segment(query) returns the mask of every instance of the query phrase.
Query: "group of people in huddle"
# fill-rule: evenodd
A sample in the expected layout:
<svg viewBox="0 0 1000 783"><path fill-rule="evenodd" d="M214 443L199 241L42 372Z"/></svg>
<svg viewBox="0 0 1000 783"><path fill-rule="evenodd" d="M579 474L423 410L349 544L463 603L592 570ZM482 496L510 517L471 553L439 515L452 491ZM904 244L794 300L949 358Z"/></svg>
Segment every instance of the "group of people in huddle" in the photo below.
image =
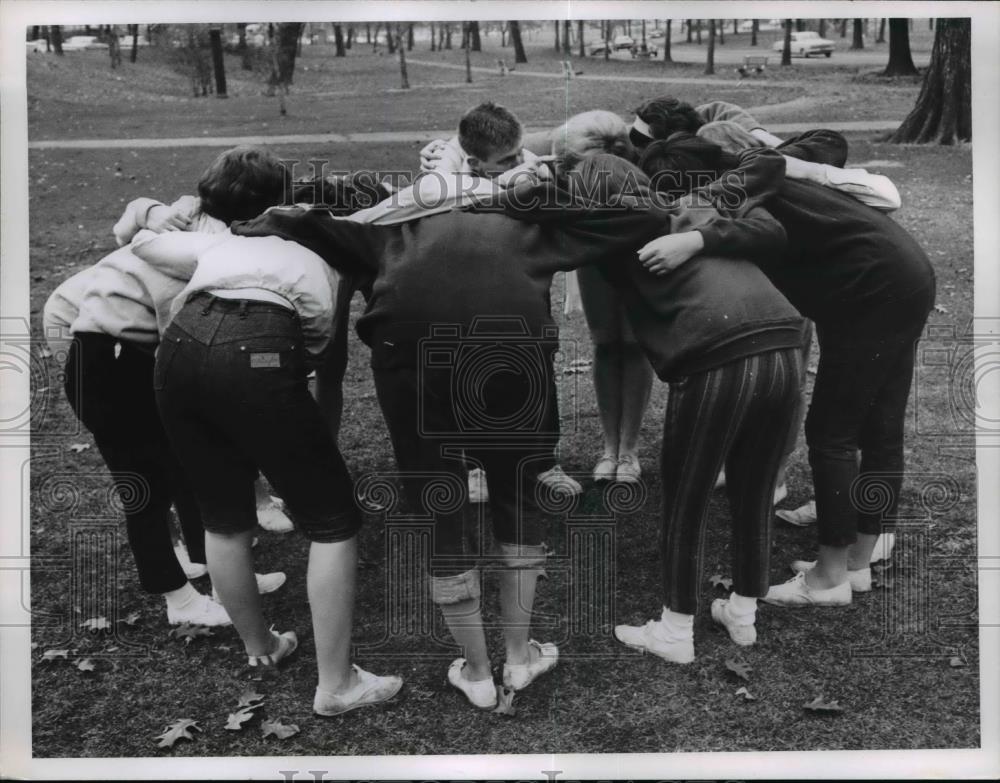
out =
<svg viewBox="0 0 1000 783"><path fill-rule="evenodd" d="M555 272L567 272L568 299L579 297L593 341L595 390L604 443L591 475L594 481L640 481L639 435L654 378L669 385L660 456L662 590L650 603L660 614L642 626L617 625L616 640L678 665L692 662L709 498L723 476L731 513L732 594L711 604L711 616L739 646L755 644L758 600L785 607L842 606L871 588L870 561L901 491L905 415L917 342L935 299L934 273L921 247L887 213L900 204L888 179L845 167L848 143L836 132L816 130L782 141L740 108L720 101L696 107L666 96L643 103L630 123L610 111L585 111L551 131L527 134L511 111L489 102L466 111L454 138L432 142L421 151L421 175L400 191L367 172L294 183L281 159L263 147L240 147L223 153L206 169L193 195L168 204L144 198L131 203L114 230L120 249L59 285L45 307L45 334L67 346L66 393L117 483L139 477L145 491L123 496L128 537L143 590L165 596L169 622L235 626L253 667L278 667L297 650L297 634L269 626L259 596L284 582L284 574L255 574L252 552L256 527L295 528L310 541L306 582L319 676L312 710L327 717L394 698L402 678L371 673L351 662L351 637L361 514L347 455L338 449L352 297L359 291L367 301L355 332L370 349L374 382L408 505L434 524L429 591L463 655L449 666L446 679L477 708L493 709L498 697L481 617L481 568L495 562L505 649L502 685L520 692L557 665L558 647L530 638L535 590L557 522L545 493L579 493L582 485L559 467L559 416L552 358L559 341L549 294ZM819 551L815 561L793 563L794 579L770 585L772 510L803 418L815 496ZM855 499L868 477L888 486L891 502L877 514L859 511ZM804 403L805 365L814 330L820 356L810 403ZM492 535L480 535L467 487L486 502ZM471 374L472 389L456 390L461 362L494 368ZM188 579L207 563L213 595L200 594ZM187 548L181 561L171 535L174 509ZM459 487L458 502L442 502L435 486Z"/></svg>

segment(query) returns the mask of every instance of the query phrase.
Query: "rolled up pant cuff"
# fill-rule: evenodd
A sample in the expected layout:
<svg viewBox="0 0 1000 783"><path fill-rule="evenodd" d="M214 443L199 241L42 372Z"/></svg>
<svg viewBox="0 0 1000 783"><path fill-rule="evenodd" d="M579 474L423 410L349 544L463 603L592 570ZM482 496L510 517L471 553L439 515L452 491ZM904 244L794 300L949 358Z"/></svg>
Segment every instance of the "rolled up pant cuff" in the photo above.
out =
<svg viewBox="0 0 1000 783"><path fill-rule="evenodd" d="M542 567L545 563L547 554L544 544L512 544L501 542L495 542L494 553L497 560L503 565L514 568L535 568Z"/></svg>
<svg viewBox="0 0 1000 783"><path fill-rule="evenodd" d="M437 605L459 603L466 600L479 599L481 594L480 583L480 574L476 568L453 576L430 576L431 600Z"/></svg>

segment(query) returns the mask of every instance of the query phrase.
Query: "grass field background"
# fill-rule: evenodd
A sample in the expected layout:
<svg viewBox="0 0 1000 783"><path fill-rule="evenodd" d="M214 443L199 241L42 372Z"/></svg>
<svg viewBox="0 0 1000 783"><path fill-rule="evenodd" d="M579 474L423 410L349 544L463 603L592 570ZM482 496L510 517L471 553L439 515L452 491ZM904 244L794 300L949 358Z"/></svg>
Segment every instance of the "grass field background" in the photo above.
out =
<svg viewBox="0 0 1000 783"><path fill-rule="evenodd" d="M265 714L300 726L289 740L262 739L256 724L239 733L222 730L244 684L242 645L231 628L188 643L170 638L161 599L140 592L121 529L117 533L121 556L109 619L116 633L86 632L79 625L93 616L62 566L71 553L73 526L89 519L116 519L106 500L107 476L95 448L74 452L71 445L93 443L87 432L78 432L50 358L32 398L44 413L33 442L31 515L33 637L32 726L35 756L298 755L965 748L978 746L975 463L971 436L956 413L950 367L920 364L907 435L908 471L901 508L921 518L928 487L945 475L961 493L949 507L938 506L929 523L926 556L951 569L913 573L925 565L904 542L878 588L843 610L788 611L765 606L758 614L759 644L740 653L707 617L708 602L724 592L706 581L695 629L697 661L682 668L623 650L603 627L588 640L574 637L559 668L517 698L515 718L477 713L444 680L449 655L426 638L400 638L358 660L365 668L404 675L403 695L387 706L327 721L310 715L315 672L304 577L306 542L262 533L257 551L258 570L286 570L286 587L264 600L269 618L301 635L300 653L278 677L256 686L266 697ZM731 70L720 69L719 86L670 81L701 76L702 66L586 59L585 73L621 76L621 81L576 81L478 74L469 86L460 71L410 65L411 91L400 91L397 63L359 43L345 60L332 58L332 47L305 47L285 117L233 57L228 60L230 99L189 98L187 80L144 49L137 64L111 72L103 52L28 57L29 140L319 133L453 127L461 110L487 97L512 107L529 127L547 127L578 110L599 107L627 114L641 99L669 91L695 103L712 97L752 106L767 123L902 119L916 98L919 82L877 79L871 66L796 64L735 87ZM189 191L218 150L165 148L146 150L31 150L30 249L32 331L38 339L42 304L60 281L114 249L111 227L127 201L143 194L169 200ZM972 162L970 148L892 146L855 133L849 161L893 177L905 203L895 218L921 241L937 271L939 310L930 316L937 340L952 350L973 314ZM642 622L657 613L658 452L667 389L657 383L642 434L647 501L616 520L617 572L613 601L615 621ZM367 348L353 338L341 446L355 477L393 470L392 456L367 367ZM384 523L372 515L364 529L354 641L370 646L386 634ZM565 469L587 474L600 449L599 423L589 375L561 376ZM281 145L284 157L329 160L332 168L414 168L419 144ZM894 656L867 658L853 653L883 637L886 611L915 580L927 590L927 634L911 624ZM552 568L538 596L536 637L548 640L569 632L568 574ZM704 575L729 575L728 511L720 492L711 507ZM772 581L786 579L788 561L812 553L815 532L775 524ZM812 492L802 441L791 462L788 508L806 501ZM171 720L197 719L204 732L166 752L153 739ZM582 315L557 315L565 339L587 358L590 341ZM558 58L541 36L529 46L530 68L558 72ZM75 478L79 503L60 503L52 481L63 473ZM801 706L821 694L845 707L843 714L809 714ZM476 63L490 67L498 55L498 41L487 39ZM461 63L462 53L425 51L411 58ZM486 581L486 621L496 622L496 585ZM600 492L588 482L579 509L601 508ZM751 665L750 681L740 680L726 667L727 659ZM547 539L558 554L566 554L563 530L555 525ZM663 75L662 84L627 82L628 75ZM499 633L490 631L497 669L503 664ZM45 652L68 648L70 660L45 661ZM90 656L97 671L81 672L72 660ZM99 565L72 578L100 580ZM129 656L130 645L145 645L149 651ZM557 277L555 303L561 302L562 279ZM735 695L745 685L757 700Z"/></svg>

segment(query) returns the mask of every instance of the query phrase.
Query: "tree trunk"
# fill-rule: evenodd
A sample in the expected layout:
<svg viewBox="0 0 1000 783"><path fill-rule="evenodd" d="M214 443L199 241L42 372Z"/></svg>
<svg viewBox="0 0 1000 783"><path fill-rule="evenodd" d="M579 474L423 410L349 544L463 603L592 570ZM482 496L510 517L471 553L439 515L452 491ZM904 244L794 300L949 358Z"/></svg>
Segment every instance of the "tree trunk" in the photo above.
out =
<svg viewBox="0 0 1000 783"><path fill-rule="evenodd" d="M609 61L611 46L611 41L613 33L613 25L611 20L607 20L607 23L605 27L604 46L604 59Z"/></svg>
<svg viewBox="0 0 1000 783"><path fill-rule="evenodd" d="M222 98L227 98L227 89L221 32L221 27L212 27L209 33L209 37L211 50L217 97Z"/></svg>
<svg viewBox="0 0 1000 783"><path fill-rule="evenodd" d="M851 50L860 50L864 48L863 27L863 20L857 18L853 20L853 34Z"/></svg>
<svg viewBox="0 0 1000 783"><path fill-rule="evenodd" d="M406 56L401 24L397 22L396 27L396 45L398 50L401 79L401 89L410 89L407 69ZM412 32L412 22L409 26L408 34Z"/></svg>
<svg viewBox="0 0 1000 783"><path fill-rule="evenodd" d="M791 66L791 43L792 23L792 19L786 19L784 23L784 45L782 50L781 63L782 66Z"/></svg>
<svg viewBox="0 0 1000 783"><path fill-rule="evenodd" d="M696 43L700 45L702 42L702 20L697 18L696 23Z"/></svg>
<svg viewBox="0 0 1000 783"><path fill-rule="evenodd" d="M714 74L714 61L716 37L716 23L714 19L708 19L708 42L705 74L710 75Z"/></svg>
<svg viewBox="0 0 1000 783"><path fill-rule="evenodd" d="M827 19L823 18L819 20L818 31L819 37L826 37L826 29Z"/></svg>
<svg viewBox="0 0 1000 783"><path fill-rule="evenodd" d="M557 19L554 23L554 48L557 53L561 50L560 34L560 23Z"/></svg>
<svg viewBox="0 0 1000 783"><path fill-rule="evenodd" d="M345 46L347 50L351 50L356 34L356 29L354 25L349 25L347 29L347 33Z"/></svg>
<svg viewBox="0 0 1000 783"><path fill-rule="evenodd" d="M890 143L936 143L949 145L959 141L970 141L972 136L971 105L971 20L943 18L937 21L931 60L914 108L900 126L889 138Z"/></svg>
<svg viewBox="0 0 1000 783"><path fill-rule="evenodd" d="M692 43L692 20L687 18L686 23L686 43Z"/></svg>
<svg viewBox="0 0 1000 783"><path fill-rule="evenodd" d="M804 19L796 19L795 21L796 27L796 31L800 32L806 30L806 23Z"/></svg>
<svg viewBox="0 0 1000 783"><path fill-rule="evenodd" d="M522 41L519 23L519 21L509 21L509 27L510 35L514 50L515 56L515 63L527 63L527 59Z"/></svg>
<svg viewBox="0 0 1000 783"><path fill-rule="evenodd" d="M451 23L445 23L445 48L449 50L453 49L452 38L453 33Z"/></svg>
<svg viewBox="0 0 1000 783"><path fill-rule="evenodd" d="M751 46L757 46L758 44L757 38L759 30L759 19L753 19L751 29Z"/></svg>
<svg viewBox="0 0 1000 783"><path fill-rule="evenodd" d="M647 51L646 28L646 21L642 19L641 24L641 44L643 51Z"/></svg>
<svg viewBox="0 0 1000 783"><path fill-rule="evenodd" d="M918 72L913 62L910 49L909 38L908 20L894 18L889 20L889 61L882 75L889 76L908 76L917 74Z"/></svg>
<svg viewBox="0 0 1000 783"><path fill-rule="evenodd" d="M848 19L844 18L845 19L841 19L840 30L840 37L845 39L846 34Z"/></svg>
<svg viewBox="0 0 1000 783"><path fill-rule="evenodd" d="M724 30L724 23L721 19L719 20L711 20L711 24L714 26L717 26L718 34L718 41L720 45L725 45Z"/></svg>
<svg viewBox="0 0 1000 783"><path fill-rule="evenodd" d="M478 21L473 21L469 23L469 32L471 47L472 51L481 52L482 50L479 23Z"/></svg>
<svg viewBox="0 0 1000 783"><path fill-rule="evenodd" d="M582 58L586 56L585 41L585 24L584 20L578 20L578 46L579 56Z"/></svg>
<svg viewBox="0 0 1000 783"><path fill-rule="evenodd" d="M345 44L342 26L341 24L333 24L336 51L335 52L335 57L345 57L346 53Z"/></svg>
<svg viewBox="0 0 1000 783"><path fill-rule="evenodd" d="M131 25L132 31L132 46L130 56L130 62L134 64L137 60L139 28L138 23Z"/></svg>
<svg viewBox="0 0 1000 783"><path fill-rule="evenodd" d="M571 20L564 20L563 25L563 55L568 58L571 56Z"/></svg>
<svg viewBox="0 0 1000 783"><path fill-rule="evenodd" d="M366 36L366 44L371 44L372 40L371 33L371 26L370 22L365 24Z"/></svg>
<svg viewBox="0 0 1000 783"><path fill-rule="evenodd" d="M105 34L108 44L108 48L111 68L116 69L121 63L120 43L115 26L108 25L106 29Z"/></svg>
<svg viewBox="0 0 1000 783"><path fill-rule="evenodd" d="M286 92L293 79L298 41L305 23L280 23L277 27L276 36L275 57L272 75L272 80L276 86L283 86Z"/></svg>
<svg viewBox="0 0 1000 783"><path fill-rule="evenodd" d="M671 47L672 24L672 20L668 19L666 22L666 30L664 40L664 62L672 62Z"/></svg>
<svg viewBox="0 0 1000 783"><path fill-rule="evenodd" d="M738 35L738 19L733 19L733 34L734 36Z"/></svg>
<svg viewBox="0 0 1000 783"><path fill-rule="evenodd" d="M875 43L885 43L886 18L881 18L880 21L878 34Z"/></svg>
<svg viewBox="0 0 1000 783"><path fill-rule="evenodd" d="M431 46L430 50L433 52L436 51L436 26L434 22L430 22L430 42Z"/></svg>
<svg viewBox="0 0 1000 783"><path fill-rule="evenodd" d="M472 83L473 79L472 78L471 54L469 45L464 47L465 57L466 79L466 83ZM468 39L467 30L466 29L464 38ZM467 24L462 26L467 27Z"/></svg>

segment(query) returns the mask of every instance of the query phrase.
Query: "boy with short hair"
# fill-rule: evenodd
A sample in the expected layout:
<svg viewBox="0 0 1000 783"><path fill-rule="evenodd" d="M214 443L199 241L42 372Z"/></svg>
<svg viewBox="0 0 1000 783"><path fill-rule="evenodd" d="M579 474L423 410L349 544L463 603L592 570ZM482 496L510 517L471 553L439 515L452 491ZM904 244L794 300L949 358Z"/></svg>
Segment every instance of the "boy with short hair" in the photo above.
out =
<svg viewBox="0 0 1000 783"><path fill-rule="evenodd" d="M445 173L469 173L491 178L522 164L532 162L537 159L536 155L523 147L523 126L516 116L503 106L487 101L468 110L460 120L457 135L446 141L438 139L431 142L421 150L421 170Z"/></svg>

